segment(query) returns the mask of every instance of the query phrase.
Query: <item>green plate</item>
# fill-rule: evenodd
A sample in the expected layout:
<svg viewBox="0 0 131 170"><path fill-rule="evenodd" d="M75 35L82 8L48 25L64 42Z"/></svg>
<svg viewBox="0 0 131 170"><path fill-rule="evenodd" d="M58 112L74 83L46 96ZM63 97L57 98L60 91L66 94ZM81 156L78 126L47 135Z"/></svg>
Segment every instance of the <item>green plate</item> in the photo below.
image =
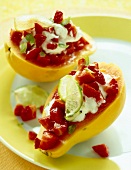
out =
<svg viewBox="0 0 131 170"><path fill-rule="evenodd" d="M95 61L99 62L100 61L111 62L115 63L120 66L123 72L125 79L127 91L127 95L126 102L125 106L121 114L117 120L107 129L100 134L89 140L82 143L78 144L71 149L68 153L61 157L56 159L50 158L42 154L41 152L34 150L33 142L29 141L27 135L27 131L33 128L39 124L33 124L33 122L28 122L21 126L17 123L22 120L19 120L13 115L14 99L12 96L12 90L22 85L31 84L37 84L26 79L16 74L7 62L3 49L0 50L0 107L0 132L1 140L7 147L20 156L25 159L35 164L44 168L51 169L71 170L73 169L77 170L81 169L92 170L118 170L123 168L127 170L130 166L131 154L131 135L128 130L131 129L131 122L130 106L131 96L130 98L131 90L130 68L131 58L131 20L128 18L122 18L110 16L81 16L73 18L74 23L79 26L80 26L82 30L86 32L90 35L95 39L97 45L97 49L96 53L91 56L91 62ZM110 155L109 159L104 159L100 158L92 151L91 146L101 143L105 143L109 147ZM9 20L11 21L4 22L0 28L1 35L0 40L0 46L3 42L6 39L9 28L13 24L13 20ZM39 85L43 86L49 92L57 82L51 83L40 83Z"/></svg>

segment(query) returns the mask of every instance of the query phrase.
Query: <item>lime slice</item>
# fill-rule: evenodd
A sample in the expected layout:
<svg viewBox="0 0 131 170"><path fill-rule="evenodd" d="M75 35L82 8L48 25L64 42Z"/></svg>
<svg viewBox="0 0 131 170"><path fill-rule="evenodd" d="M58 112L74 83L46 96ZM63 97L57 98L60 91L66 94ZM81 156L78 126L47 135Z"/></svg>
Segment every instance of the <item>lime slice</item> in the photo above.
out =
<svg viewBox="0 0 131 170"><path fill-rule="evenodd" d="M65 101L65 110L66 114L65 119L69 121L71 121L80 113L78 112L82 104L83 100L82 93L80 87L76 81L75 80L73 76L69 75L65 76L60 80L60 82L58 88L58 92L61 98L61 99Z"/></svg>
<svg viewBox="0 0 131 170"><path fill-rule="evenodd" d="M67 75L62 78L60 80L58 87L58 92L60 96L60 97L64 102L66 99L66 88L68 81L70 81L71 76L69 75Z"/></svg>
<svg viewBox="0 0 131 170"><path fill-rule="evenodd" d="M14 18L14 26L16 30L24 30L29 29L34 27L34 23L37 23L44 27L46 26L50 26L52 23L52 21L40 15L37 15L33 14L31 15L25 15Z"/></svg>
<svg viewBox="0 0 131 170"><path fill-rule="evenodd" d="M30 105L34 105L38 108L43 105L44 105L46 100L48 96L48 94L45 90L40 87L36 85L26 85L28 86L23 86L19 88L14 91L16 102L17 103L23 104L25 106Z"/></svg>

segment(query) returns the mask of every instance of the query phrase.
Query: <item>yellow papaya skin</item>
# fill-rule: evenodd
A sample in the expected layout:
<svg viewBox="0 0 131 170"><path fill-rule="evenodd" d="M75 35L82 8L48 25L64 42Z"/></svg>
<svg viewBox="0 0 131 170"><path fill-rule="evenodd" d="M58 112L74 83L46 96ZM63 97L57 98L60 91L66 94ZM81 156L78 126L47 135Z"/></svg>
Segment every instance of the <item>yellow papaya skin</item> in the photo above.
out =
<svg viewBox="0 0 131 170"><path fill-rule="evenodd" d="M102 72L115 76L117 76L116 77L118 84L118 94L113 102L108 105L108 107L107 107L94 118L93 119L88 121L87 124L85 121L84 126L83 126L78 129L75 130L73 134L69 135L67 139L64 139L60 145L53 149L47 150L41 150L43 153L51 157L55 158L59 157L63 155L72 147L76 144L84 141L89 139L98 134L104 130L108 127L114 122L121 112L124 106L126 95L126 90L124 80L122 73L122 72L119 67L111 63L112 64L107 64L103 62L98 64L101 71ZM52 98L53 95L57 88L57 86L50 95L48 99L47 100L46 105L49 103ZM38 136L39 140L40 139L44 130L44 128L42 125L39 133ZM45 115L45 113L43 113L43 118Z"/></svg>
<svg viewBox="0 0 131 170"><path fill-rule="evenodd" d="M94 41L89 35L85 34L84 35L85 38L89 43L85 49L81 50L81 52L77 52L76 55L77 56L75 60L66 65L62 66L53 67L47 66L49 67L41 67L34 64L24 59L17 46L16 46L12 43L10 39L6 42L4 46L5 50L5 54L9 63L14 70L19 74L28 79L38 82L49 82L57 80L67 74L76 67L77 63L77 62L79 59L84 57L86 60L88 57L88 56L95 52L96 48Z"/></svg>

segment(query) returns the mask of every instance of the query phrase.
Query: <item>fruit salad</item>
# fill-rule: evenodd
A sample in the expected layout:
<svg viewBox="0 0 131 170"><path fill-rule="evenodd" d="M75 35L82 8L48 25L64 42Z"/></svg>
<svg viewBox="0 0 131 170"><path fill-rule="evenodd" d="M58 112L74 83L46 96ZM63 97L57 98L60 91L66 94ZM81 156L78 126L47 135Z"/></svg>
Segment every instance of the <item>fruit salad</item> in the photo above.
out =
<svg viewBox="0 0 131 170"><path fill-rule="evenodd" d="M47 101L46 107L44 108L43 117L39 119L41 125L41 129L35 141L35 148L42 150L46 154L53 157L58 157L62 155L71 147L76 143L86 140L96 134L103 130L111 124L121 111L123 107L125 99L125 92L124 83L122 78L122 74L118 68L115 65L103 63L103 64L95 62L91 64L87 65L85 59L80 59L78 63L78 67L76 71L72 71L70 74L65 76L60 80L58 85L52 93ZM122 103L119 108L114 109L115 105ZM119 98L123 100L119 101ZM105 118L102 118L104 114ZM98 124L101 122L102 125ZM102 120L106 118L106 120Z"/></svg>
<svg viewBox="0 0 131 170"><path fill-rule="evenodd" d="M66 65L75 60L77 56L77 52L78 53L82 50L89 50L92 45L84 37L84 35L80 28L75 26L71 20L71 18L69 17L65 19L63 17L63 13L60 11L56 11L54 17L48 20L47 19L45 20L46 26L42 26L41 24L36 22L32 28L25 30L14 30L12 29L10 33L10 38L13 44L15 44L19 49L24 59L37 65L43 67L50 66L54 66Z"/></svg>

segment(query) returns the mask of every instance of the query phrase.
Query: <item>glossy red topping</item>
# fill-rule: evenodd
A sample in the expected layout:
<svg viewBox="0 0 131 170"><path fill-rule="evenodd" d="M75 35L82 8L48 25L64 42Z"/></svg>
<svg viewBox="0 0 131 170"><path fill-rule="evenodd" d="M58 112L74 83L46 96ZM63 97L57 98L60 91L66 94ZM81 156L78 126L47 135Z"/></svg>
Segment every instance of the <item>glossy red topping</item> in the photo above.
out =
<svg viewBox="0 0 131 170"><path fill-rule="evenodd" d="M35 23L33 28L26 30L21 31L17 31L11 30L10 37L11 41L16 45L17 45L23 55L23 58L37 65L42 67L51 66L61 66L67 64L72 58L73 56L73 61L77 55L75 53L85 48L89 43L82 37L77 41L75 42L68 42L64 45L63 49L63 51L59 54L55 54L43 49L43 46L42 46L48 37L46 37L44 31L51 33L53 33L53 35L58 36L58 38L56 37L52 38L49 42L47 40L46 49L50 50L54 50L58 47L63 45L59 41L59 35L56 34L54 27L50 26L46 27L42 27L39 23ZM76 37L77 32L76 27L69 22L64 25L62 24L63 18L63 13L60 11L56 11L56 12L53 19L54 23L60 24L67 29L68 33L68 35L72 37Z"/></svg>
<svg viewBox="0 0 131 170"><path fill-rule="evenodd" d="M30 131L29 130L28 135L29 140L35 140L35 139L37 135L34 131Z"/></svg>
<svg viewBox="0 0 131 170"><path fill-rule="evenodd" d="M14 31L12 29L10 35L11 41L13 41L13 43L19 46L20 42L22 39L22 32L18 31Z"/></svg>
<svg viewBox="0 0 131 170"><path fill-rule="evenodd" d="M20 104L16 105L16 106L14 110L14 114L17 116L20 116L23 121L26 121L31 120L36 118L36 107L31 105L29 106L24 106Z"/></svg>
<svg viewBox="0 0 131 170"><path fill-rule="evenodd" d="M91 120L95 115L90 112L86 115L85 119L80 122L75 122L67 121L65 118L65 103L61 100L57 91L56 91L53 96L52 98L54 101L49 111L50 113L51 114L40 119L39 120L40 124L45 128L41 141L40 139L36 139L35 144L36 148L40 148L46 150L56 147L59 142L66 136L70 135L80 126L84 124L84 121L87 122ZM99 106L102 108L106 107L115 97L118 93L118 86L117 82L114 78L109 82L109 86L105 85L105 79L103 73L99 70L99 66L98 63L94 63L87 66L86 67L86 63L85 59L81 59L78 63L78 71L73 71L69 74L76 77L75 78L77 82L78 82L83 92L83 101L85 101L85 96L89 98L95 98L96 102L100 103L101 99L105 101ZM103 87L108 95L104 98L100 90L99 91L99 86L103 86ZM54 142L53 147L51 143L51 142ZM99 111L95 114L99 114ZM115 93L115 95L111 94ZM98 149L99 151L99 147L97 147ZM102 156L103 150L101 154ZM95 146L94 149L96 148Z"/></svg>
<svg viewBox="0 0 131 170"><path fill-rule="evenodd" d="M45 131L42 136L42 138L40 141L37 137L35 140L35 148L37 149L38 148L42 148L40 149L46 150L54 148L54 146L56 146L59 142L59 140L58 135L57 137L54 133Z"/></svg>
<svg viewBox="0 0 131 170"><path fill-rule="evenodd" d="M101 157L105 158L109 156L109 152L108 147L104 144L100 144L98 145L92 146L92 149Z"/></svg>
<svg viewBox="0 0 131 170"><path fill-rule="evenodd" d="M59 23L58 24L62 22L63 18L63 13L60 11L56 11L56 12L53 19L55 23Z"/></svg>

